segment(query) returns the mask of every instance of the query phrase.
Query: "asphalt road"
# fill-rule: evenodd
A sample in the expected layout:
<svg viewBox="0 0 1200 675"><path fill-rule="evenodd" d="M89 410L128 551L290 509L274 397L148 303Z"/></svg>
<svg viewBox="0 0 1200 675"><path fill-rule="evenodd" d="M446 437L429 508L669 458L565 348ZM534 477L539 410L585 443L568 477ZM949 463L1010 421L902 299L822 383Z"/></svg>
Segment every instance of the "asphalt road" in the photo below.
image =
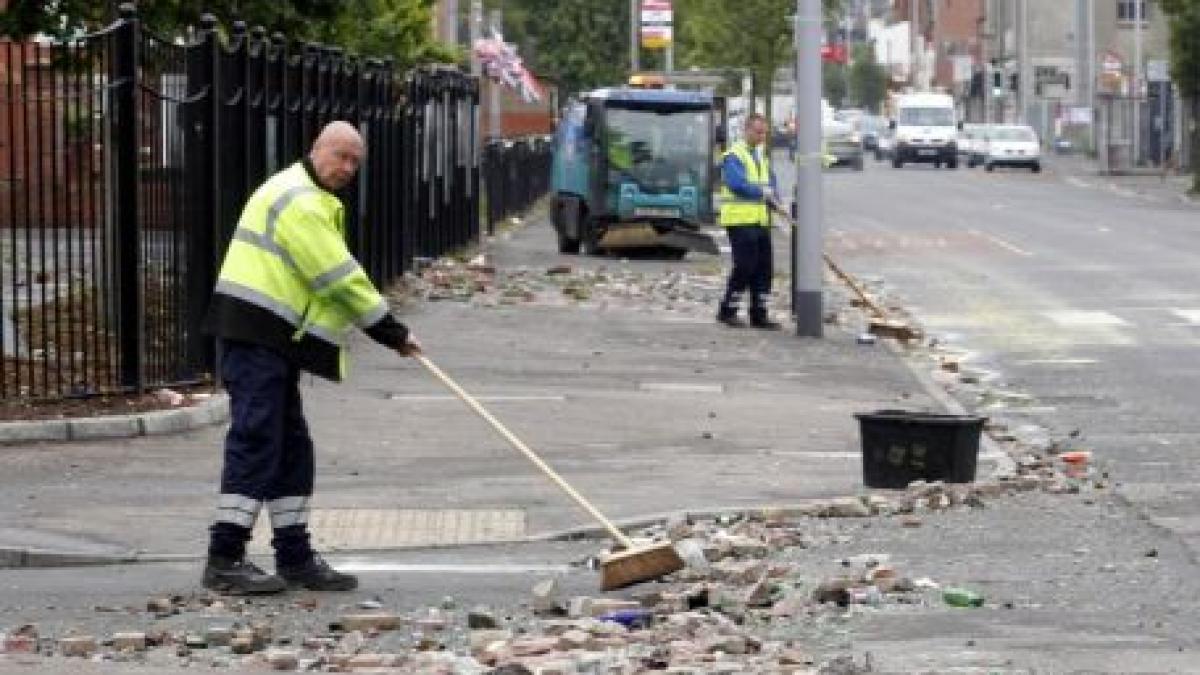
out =
<svg viewBox="0 0 1200 675"><path fill-rule="evenodd" d="M889 298L907 308L937 340L962 350L989 387L1032 397L1018 404L991 407L991 416L1046 427L1059 434L1080 430L1078 445L1114 468L1119 492L1156 524L1180 535L1193 550L1200 541L1200 482L1194 454L1200 430L1195 408L1200 380L1200 233L1200 210L1151 180L1108 179L1051 168L1040 175L1025 171L937 170L919 165L898 170L873 162L864 173L828 172L825 185L827 249L850 273L881 283Z"/></svg>

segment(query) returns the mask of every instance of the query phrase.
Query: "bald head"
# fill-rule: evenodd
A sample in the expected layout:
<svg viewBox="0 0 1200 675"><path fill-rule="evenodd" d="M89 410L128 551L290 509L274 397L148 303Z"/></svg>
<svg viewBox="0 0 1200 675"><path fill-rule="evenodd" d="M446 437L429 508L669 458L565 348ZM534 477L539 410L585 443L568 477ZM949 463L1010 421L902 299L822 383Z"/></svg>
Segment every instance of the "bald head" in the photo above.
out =
<svg viewBox="0 0 1200 675"><path fill-rule="evenodd" d="M310 158L320 182L325 186L334 190L342 188L352 180L365 154L365 145L360 134L354 126L344 121L334 121L324 127L313 144L310 154Z"/></svg>

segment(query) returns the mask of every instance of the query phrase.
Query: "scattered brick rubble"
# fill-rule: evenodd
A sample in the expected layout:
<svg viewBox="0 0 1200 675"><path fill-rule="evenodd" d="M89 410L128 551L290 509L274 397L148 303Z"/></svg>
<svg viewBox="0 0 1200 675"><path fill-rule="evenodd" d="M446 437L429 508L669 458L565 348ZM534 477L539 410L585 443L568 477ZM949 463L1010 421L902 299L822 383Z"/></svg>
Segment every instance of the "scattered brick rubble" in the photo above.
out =
<svg viewBox="0 0 1200 675"><path fill-rule="evenodd" d="M124 615L123 628L104 636L73 631L47 636L30 624L5 625L0 664L44 665L49 660L86 659L148 666L317 672L615 674L661 671L669 673L841 673L868 672L844 655L820 656L795 639L779 639L770 626L780 622L832 623L849 612L893 611L907 607L942 604L938 582L895 567L886 553L868 553L825 562L825 576L815 579L799 562L823 557L820 549L845 537L825 525L839 519L888 518L898 527L918 527L948 508L985 508L987 501L1030 490L1067 491L1104 487L1094 467L1063 466L1049 454L1038 461L1025 461L1015 478L978 484L915 483L904 490L701 518L680 515L636 533L640 537L673 540L691 565L660 584L649 584L606 597L560 597L553 578L537 583L524 606L510 608L464 607L455 599L407 613L394 613L378 598L337 607L337 618L314 629L327 596L307 595L279 600L242 599L205 594L151 598L141 607L96 607L96 613Z"/></svg>
<svg viewBox="0 0 1200 675"><path fill-rule="evenodd" d="M4 617L0 667L82 659L153 666L273 671L381 673L618 674L657 671L669 673L852 673L870 671L844 654L826 657L793 639L780 639L770 626L787 621L830 623L847 614L940 604L939 582L893 566L887 554L870 553L828 562L825 577L806 575L797 561L821 557L821 547L846 540L824 525L835 519L887 518L898 527L918 528L948 508L985 508L987 501L1030 490L1064 493L1107 489L1108 475L1093 465L1074 437L1053 442L1045 432L993 422L985 431L1015 459L1015 474L992 482L969 484L913 483L908 489L707 518L675 517L637 534L642 537L673 540L690 566L660 584L646 584L620 596L561 598L553 578L538 582L524 606L511 608L463 607L448 597L440 605L402 614L391 612L380 599L366 599L338 609L339 618L316 629L326 597L309 595L279 601L230 598L207 594L150 598L142 607L96 607L96 613L125 616L124 628L104 636L72 631L47 636L18 617ZM626 302L666 309L711 311L720 290L720 272L669 272L655 276L624 269L575 270L567 266L499 272L481 257L468 262L437 261L407 281L397 298L460 301L492 306L529 302L595 302L617 307ZM974 384L959 357L933 342L929 351L947 385ZM849 306L831 311L830 323L848 322Z"/></svg>

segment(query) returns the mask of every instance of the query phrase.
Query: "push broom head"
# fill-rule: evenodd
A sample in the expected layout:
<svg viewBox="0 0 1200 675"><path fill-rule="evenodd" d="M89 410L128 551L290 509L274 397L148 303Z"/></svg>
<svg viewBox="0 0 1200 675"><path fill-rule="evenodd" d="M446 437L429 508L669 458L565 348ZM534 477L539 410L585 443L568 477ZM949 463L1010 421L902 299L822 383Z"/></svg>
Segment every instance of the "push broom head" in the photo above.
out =
<svg viewBox="0 0 1200 675"><path fill-rule="evenodd" d="M609 591L648 581L655 580L684 568L685 564L670 542L637 546L610 554L601 559L600 564L602 590Z"/></svg>

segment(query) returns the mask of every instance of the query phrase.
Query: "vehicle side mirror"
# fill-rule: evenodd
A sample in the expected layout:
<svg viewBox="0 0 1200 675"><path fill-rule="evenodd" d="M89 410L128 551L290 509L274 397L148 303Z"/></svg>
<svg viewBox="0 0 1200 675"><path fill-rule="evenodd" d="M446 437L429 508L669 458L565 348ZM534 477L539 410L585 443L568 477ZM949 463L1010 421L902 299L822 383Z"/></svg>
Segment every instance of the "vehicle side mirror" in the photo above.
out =
<svg viewBox="0 0 1200 675"><path fill-rule="evenodd" d="M896 129L897 124L895 119L891 119L893 120L889 120L888 127L891 131L892 130Z"/></svg>

